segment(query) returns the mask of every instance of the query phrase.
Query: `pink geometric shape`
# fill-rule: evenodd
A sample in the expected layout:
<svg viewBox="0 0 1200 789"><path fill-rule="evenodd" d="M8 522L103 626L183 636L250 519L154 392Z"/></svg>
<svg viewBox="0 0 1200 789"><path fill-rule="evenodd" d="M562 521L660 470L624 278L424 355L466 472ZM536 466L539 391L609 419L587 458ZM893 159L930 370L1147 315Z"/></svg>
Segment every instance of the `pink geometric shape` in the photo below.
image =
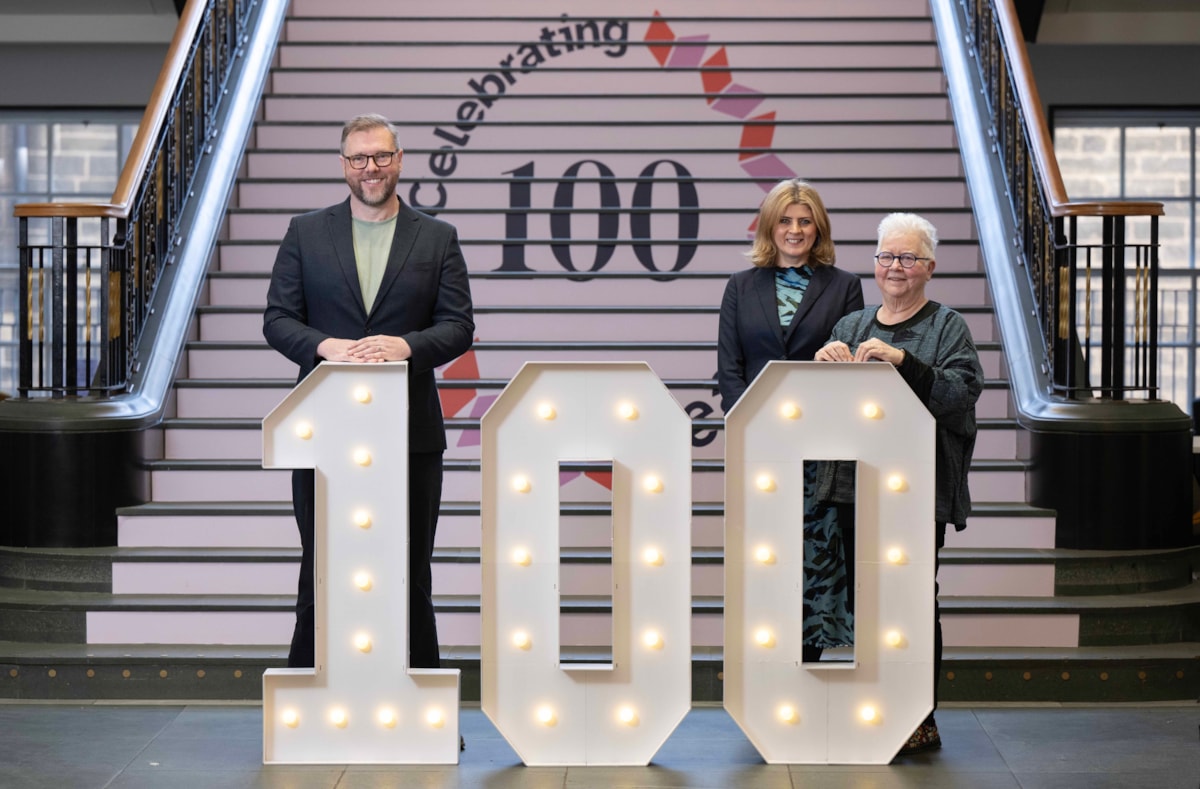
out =
<svg viewBox="0 0 1200 789"><path fill-rule="evenodd" d="M711 38L707 35L676 38L675 46L666 65L667 68L680 69L696 68L700 65L706 48L697 44L688 45L688 42L706 42Z"/></svg>
<svg viewBox="0 0 1200 789"><path fill-rule="evenodd" d="M560 471L559 478L559 484L560 488L581 475L584 472L564 472Z"/></svg>
<svg viewBox="0 0 1200 789"><path fill-rule="evenodd" d="M469 418L480 418L487 410L493 402L497 399L498 395L479 396L473 404ZM460 434L456 447L467 447L480 445L480 431L465 429Z"/></svg>
<svg viewBox="0 0 1200 789"><path fill-rule="evenodd" d="M747 118L765 99L760 92L739 84L732 84L713 104L713 109L738 118Z"/></svg>
<svg viewBox="0 0 1200 789"><path fill-rule="evenodd" d="M470 414L470 418L481 418L499 395L486 395L477 398L473 406Z"/></svg>
<svg viewBox="0 0 1200 789"><path fill-rule="evenodd" d="M759 183L760 187L767 189L776 182L788 178L795 177L796 173L775 154L770 154L741 163L742 168Z"/></svg>

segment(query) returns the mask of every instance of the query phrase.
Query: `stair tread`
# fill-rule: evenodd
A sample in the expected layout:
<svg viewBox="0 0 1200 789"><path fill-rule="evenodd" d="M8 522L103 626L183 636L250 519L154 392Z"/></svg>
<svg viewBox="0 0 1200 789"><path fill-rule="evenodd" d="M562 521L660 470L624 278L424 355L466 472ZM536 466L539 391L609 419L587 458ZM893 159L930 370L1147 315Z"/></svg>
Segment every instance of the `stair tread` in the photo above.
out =
<svg viewBox="0 0 1200 789"><path fill-rule="evenodd" d="M164 660L211 661L241 660L273 662L286 656L287 645L138 644L53 644L38 642L0 641L0 663L21 662L50 659L66 663L87 663L113 661L160 662ZM1200 642L1173 642L1175 643L1067 648L1059 647L947 647L942 655L946 665L1007 662L1035 663L1040 662L1113 662L1200 658ZM476 645L441 645L443 660L480 661L480 648ZM692 647L693 660L723 660L720 647Z"/></svg>
<svg viewBox="0 0 1200 789"><path fill-rule="evenodd" d="M119 508L116 514L124 516L142 516L181 515L208 517L219 515L293 515L291 501L281 501L272 502L253 501L249 502L151 502ZM971 517L1055 517L1052 511L1017 502L974 502ZM464 501L442 501L441 515L479 515L479 503ZM723 515L723 504L719 502L694 501L692 508L693 515Z"/></svg>
<svg viewBox="0 0 1200 789"><path fill-rule="evenodd" d="M99 592L53 591L0 588L0 608L19 608L27 610L182 611L219 611L238 610L289 611L294 609L295 595L209 594L111 594ZM940 596L939 603L944 615L1004 612L1029 615L1048 614L1084 614L1110 611L1135 611L1200 605L1200 582L1181 588L1128 594L1056 597L964 596ZM480 610L480 596L471 594L434 594L436 610L474 613ZM563 609L579 612L610 610L612 601L596 595L561 595L560 604ZM723 611L724 598L719 595L692 595L691 612L717 614Z"/></svg>
<svg viewBox="0 0 1200 789"><path fill-rule="evenodd" d="M277 471L281 468L264 468L260 459L162 459L145 462L144 466L152 471L243 471L260 470ZM1012 472L1023 471L1029 466L1025 460L1001 460L979 459L973 460L970 469L978 471L1007 471ZM448 471L479 471L482 462L478 459L448 458L444 460L444 468ZM692 472L723 472L725 462L721 459L692 459ZM473 418L453 418L460 424L479 421Z"/></svg>

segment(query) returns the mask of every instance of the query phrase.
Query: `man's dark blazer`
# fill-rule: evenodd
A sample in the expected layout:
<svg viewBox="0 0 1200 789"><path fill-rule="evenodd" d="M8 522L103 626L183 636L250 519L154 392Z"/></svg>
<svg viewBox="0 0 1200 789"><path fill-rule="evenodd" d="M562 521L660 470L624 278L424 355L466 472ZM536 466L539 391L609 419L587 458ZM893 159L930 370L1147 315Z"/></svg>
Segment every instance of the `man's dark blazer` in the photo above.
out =
<svg viewBox="0 0 1200 789"><path fill-rule="evenodd" d="M369 310L364 306L354 252L349 197L345 202L293 218L279 248L274 265L264 317L264 335L271 346L300 366L299 381L318 365L317 347L327 337L354 340L377 334L402 337L413 351L409 363L409 452L431 452L446 449L443 420L433 370L466 352L472 344L474 325L467 270L454 226L413 210L401 201L392 246L377 298Z"/></svg>
<svg viewBox="0 0 1200 789"><path fill-rule="evenodd" d="M718 342L718 378L722 411L728 412L769 361L776 360L811 361L817 351L826 344L836 322L846 314L863 308L864 300L861 282L857 276L832 266L814 267L810 283L787 330L780 325L776 293L776 267L757 267L735 273L728 282L721 305Z"/></svg>

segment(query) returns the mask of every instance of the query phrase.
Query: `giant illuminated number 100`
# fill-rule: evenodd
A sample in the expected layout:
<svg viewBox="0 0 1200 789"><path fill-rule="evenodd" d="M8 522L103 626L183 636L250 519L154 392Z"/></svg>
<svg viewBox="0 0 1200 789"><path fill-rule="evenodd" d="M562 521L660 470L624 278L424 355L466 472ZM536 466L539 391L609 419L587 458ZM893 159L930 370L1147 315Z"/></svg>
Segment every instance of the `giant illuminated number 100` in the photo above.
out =
<svg viewBox="0 0 1200 789"><path fill-rule="evenodd" d="M768 763L888 763L932 707L932 644L934 585L934 420L890 364L771 362L726 417L724 705ZM802 663L804 460L857 460L855 637L853 663Z"/></svg>

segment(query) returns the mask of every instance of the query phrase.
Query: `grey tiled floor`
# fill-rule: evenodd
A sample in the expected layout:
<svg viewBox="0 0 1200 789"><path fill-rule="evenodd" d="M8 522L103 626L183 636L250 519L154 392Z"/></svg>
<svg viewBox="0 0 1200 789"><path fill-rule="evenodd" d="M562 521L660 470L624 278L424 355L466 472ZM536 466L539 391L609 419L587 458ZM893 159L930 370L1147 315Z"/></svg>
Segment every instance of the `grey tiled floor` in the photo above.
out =
<svg viewBox="0 0 1200 789"><path fill-rule="evenodd" d="M766 765L721 707L696 706L646 768L526 768L478 708L463 708L459 726L469 745L457 767L262 767L261 707L245 705L153 705L0 703L0 787L19 789L142 789L239 789L246 787L310 789L373 789L379 787L522 789L586 789L591 787L836 788L944 787L1050 789L1116 788L1195 789L1200 785L1200 707L1195 704L1136 706L943 707L937 716L945 747L939 752L901 759L886 767Z"/></svg>

